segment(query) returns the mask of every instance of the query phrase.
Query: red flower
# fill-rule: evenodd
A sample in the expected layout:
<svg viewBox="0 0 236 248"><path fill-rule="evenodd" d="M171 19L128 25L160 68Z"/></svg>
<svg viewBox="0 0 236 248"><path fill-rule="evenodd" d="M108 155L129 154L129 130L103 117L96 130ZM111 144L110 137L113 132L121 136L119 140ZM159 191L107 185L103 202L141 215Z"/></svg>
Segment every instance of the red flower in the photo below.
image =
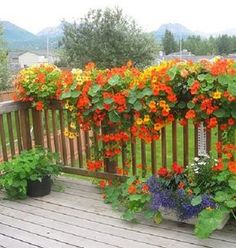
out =
<svg viewBox="0 0 236 248"><path fill-rule="evenodd" d="M158 175L162 177L166 177L168 175L168 171L167 168L163 167L161 167L157 172Z"/></svg>
<svg viewBox="0 0 236 248"><path fill-rule="evenodd" d="M222 162L218 162L218 164L213 167L212 168L213 171L222 171L224 168L224 166Z"/></svg>
<svg viewBox="0 0 236 248"><path fill-rule="evenodd" d="M231 172L236 174L236 161L232 161L228 162L228 168L230 172L231 170Z"/></svg>
<svg viewBox="0 0 236 248"><path fill-rule="evenodd" d="M198 91L200 89L200 85L199 81L195 80L190 88L190 91L192 95L195 95Z"/></svg>
<svg viewBox="0 0 236 248"><path fill-rule="evenodd" d="M42 101L38 101L36 104L36 110L41 111L43 109L44 105Z"/></svg>
<svg viewBox="0 0 236 248"><path fill-rule="evenodd" d="M233 118L229 118L228 121L228 125L233 126L235 124L235 120Z"/></svg>
<svg viewBox="0 0 236 248"><path fill-rule="evenodd" d="M107 182L105 180L101 180L99 184L100 188L104 189L106 186Z"/></svg>
<svg viewBox="0 0 236 248"><path fill-rule="evenodd" d="M180 189L184 189L185 185L183 182L180 182L178 185L179 190Z"/></svg>
<svg viewBox="0 0 236 248"><path fill-rule="evenodd" d="M194 110L190 110L186 112L188 113L185 114L185 118L188 119L192 119L196 117L196 114Z"/></svg>
<svg viewBox="0 0 236 248"><path fill-rule="evenodd" d="M176 162L174 163L173 163L172 167L173 171L177 174L181 174L183 171L184 170L183 167L179 166Z"/></svg>
<svg viewBox="0 0 236 248"><path fill-rule="evenodd" d="M131 194L135 194L137 191L136 186L132 184L128 187L128 193Z"/></svg>
<svg viewBox="0 0 236 248"><path fill-rule="evenodd" d="M144 192L148 192L149 190L149 186L147 184L143 184L142 187L142 191Z"/></svg>
<svg viewBox="0 0 236 248"><path fill-rule="evenodd" d="M187 125L187 120L183 118L179 120L180 125L184 126Z"/></svg>

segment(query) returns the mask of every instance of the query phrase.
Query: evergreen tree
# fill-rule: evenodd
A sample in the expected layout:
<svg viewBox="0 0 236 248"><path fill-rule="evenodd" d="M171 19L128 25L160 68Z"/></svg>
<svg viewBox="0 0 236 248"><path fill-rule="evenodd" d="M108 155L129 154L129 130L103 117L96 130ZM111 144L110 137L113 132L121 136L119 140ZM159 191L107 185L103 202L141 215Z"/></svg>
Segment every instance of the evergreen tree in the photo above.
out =
<svg viewBox="0 0 236 248"><path fill-rule="evenodd" d="M62 38L61 45L64 55L62 60L67 62L68 65L76 67L83 67L87 62L94 61L99 68L104 68L120 66L124 64L129 60L133 61L137 67L143 67L151 64L155 57L158 51L158 47L154 37L144 34L134 21L123 15L122 9L115 8L117 9L96 10L92 10L83 18L81 20L79 24L76 23L72 24L64 22L64 37Z"/></svg>
<svg viewBox="0 0 236 248"><path fill-rule="evenodd" d="M178 47L177 42L176 42L173 34L168 30L166 30L165 33L164 38L163 36L162 43L163 49L166 55L170 54L171 53L175 52L179 49L176 48Z"/></svg>

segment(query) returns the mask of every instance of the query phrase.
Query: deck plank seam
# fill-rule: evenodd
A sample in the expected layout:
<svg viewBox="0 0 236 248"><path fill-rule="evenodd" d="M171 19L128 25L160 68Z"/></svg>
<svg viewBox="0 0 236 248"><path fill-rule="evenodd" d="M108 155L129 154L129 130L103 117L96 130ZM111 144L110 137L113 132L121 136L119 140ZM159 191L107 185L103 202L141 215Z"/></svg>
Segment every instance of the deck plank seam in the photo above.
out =
<svg viewBox="0 0 236 248"><path fill-rule="evenodd" d="M30 233L37 236L45 238L51 240L64 244L72 246L78 248L85 248L80 246L70 244L66 242L58 240L59 239L50 238L46 236L38 234L39 233L35 233L21 228L17 227L1 222L1 221L0 219L0 224L2 224L2 225L10 227L14 229L23 231L29 233Z"/></svg>
<svg viewBox="0 0 236 248"><path fill-rule="evenodd" d="M32 199L35 201L42 201L48 204L56 205L62 207L75 210L80 210L80 211L92 214L98 215L102 217L104 216L108 218L119 220L120 220L120 218L109 215L103 213L103 214L96 212L90 211L86 209L84 209L77 207L76 208L74 207L60 204L51 202L46 200L40 199ZM151 227L165 229L163 230L167 230L178 231L172 228L166 228L159 226L145 223L139 222L139 225ZM180 230L178 230L179 233L183 233L192 235L194 238L194 235L189 233L189 232L184 231ZM218 239L215 237L209 237L209 239L220 240L228 242L228 241L220 239ZM222 230L221 231L222 233Z"/></svg>
<svg viewBox="0 0 236 248"><path fill-rule="evenodd" d="M111 243L104 242L90 238L79 235L65 231L63 231L59 229L51 227L49 227L45 225L37 223L27 220L15 217L13 218L12 216L5 214L5 216L8 216L9 218L16 219L29 223L34 224L38 226L44 227L52 230L60 232L71 235L85 239L86 239L97 242L98 243L104 244L119 248L123 248L122 246L118 246L110 244ZM75 245L73 245L69 243L55 239L53 239L59 242L64 243L68 245L71 245L78 248L83 248L83 247ZM33 233L37 235L39 234L37 233ZM160 248L166 248L161 246ZM98 231L97 231L95 232L102 233ZM0 213L0 215L3 215L3 214ZM27 231L27 232L29 231L25 230L23 231ZM44 236L42 237L46 237L48 236ZM108 234L111 236L113 235ZM82 228L85 229L87 228ZM96 230L91 230L94 231ZM30 214L29 212L28 214ZM4 224L3 222L2 224ZM49 238L51 239L53 238ZM158 245L157 247L159 247Z"/></svg>
<svg viewBox="0 0 236 248"><path fill-rule="evenodd" d="M34 244L30 242L17 238L9 235L4 234L0 232L1 235L9 238L15 240L28 244L32 246L34 246L40 248L45 248L39 245Z"/></svg>

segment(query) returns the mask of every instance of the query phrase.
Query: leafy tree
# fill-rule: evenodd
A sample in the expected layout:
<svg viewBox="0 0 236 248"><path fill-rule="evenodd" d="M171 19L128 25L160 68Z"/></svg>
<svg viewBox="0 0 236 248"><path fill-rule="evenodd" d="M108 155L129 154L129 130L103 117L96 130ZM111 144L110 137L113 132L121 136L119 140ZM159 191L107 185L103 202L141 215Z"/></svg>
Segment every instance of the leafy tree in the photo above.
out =
<svg viewBox="0 0 236 248"><path fill-rule="evenodd" d="M166 29L165 34L162 40L162 44L165 54L167 55L169 54L177 51L177 46L178 46L176 41L175 40L174 36L168 29L167 31Z"/></svg>
<svg viewBox="0 0 236 248"><path fill-rule="evenodd" d="M99 9L89 11L85 17L81 19L79 24L75 23L72 24L64 22L63 24L64 34L60 44L64 52L63 60L68 62L67 63L71 66L83 67L87 63L91 61L95 62L99 68L106 68L124 65L129 60L133 61L137 67L143 67L151 64L154 59L158 49L155 39L151 36L142 32L141 30L133 20L124 15L121 9L116 8L114 9L107 9L103 10Z"/></svg>
<svg viewBox="0 0 236 248"><path fill-rule="evenodd" d="M8 59L8 54L3 37L3 30L1 26L0 27L0 91L3 90L7 89L9 86L9 76Z"/></svg>

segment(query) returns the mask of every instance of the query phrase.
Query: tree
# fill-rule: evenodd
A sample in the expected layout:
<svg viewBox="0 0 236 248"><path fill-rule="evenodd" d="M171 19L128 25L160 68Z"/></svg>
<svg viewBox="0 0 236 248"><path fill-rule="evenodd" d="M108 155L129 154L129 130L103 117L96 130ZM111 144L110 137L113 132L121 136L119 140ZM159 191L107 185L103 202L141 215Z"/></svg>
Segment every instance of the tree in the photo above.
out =
<svg viewBox="0 0 236 248"><path fill-rule="evenodd" d="M0 91L3 90L7 89L9 86L9 76L8 59L8 54L3 37L3 30L1 26L0 27Z"/></svg>
<svg viewBox="0 0 236 248"><path fill-rule="evenodd" d="M175 40L174 36L168 29L167 31L166 29L165 34L162 40L162 44L165 54L167 55L169 54L177 51L177 46L178 46L176 41Z"/></svg>
<svg viewBox="0 0 236 248"><path fill-rule="evenodd" d="M137 67L144 67L151 64L155 57L158 51L158 47L154 37L144 33L141 30L133 20L123 15L122 9L114 8L116 9L107 9L103 10L99 9L89 11L87 15L83 18L81 20L79 24L75 23L72 24L63 22L64 36L61 41L61 46L64 51L64 55L63 60L67 62L70 66L82 67L87 63L91 61L95 62L99 68L104 68L120 66L126 63L130 60L134 62Z"/></svg>

